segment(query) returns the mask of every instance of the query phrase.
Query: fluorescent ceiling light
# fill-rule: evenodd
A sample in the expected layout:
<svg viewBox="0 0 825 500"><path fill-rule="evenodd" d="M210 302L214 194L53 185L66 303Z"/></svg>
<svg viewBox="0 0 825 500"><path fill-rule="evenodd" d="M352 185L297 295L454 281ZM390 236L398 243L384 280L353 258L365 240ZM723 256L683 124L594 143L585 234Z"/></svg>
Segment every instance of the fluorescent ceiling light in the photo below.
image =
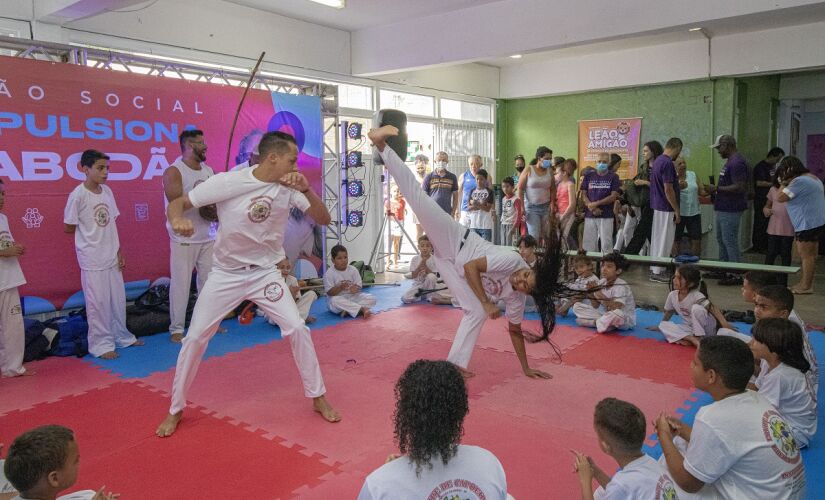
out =
<svg viewBox="0 0 825 500"><path fill-rule="evenodd" d="M695 28L690 28L689 31L692 32L700 31L704 28L700 27L693 27Z"/></svg>
<svg viewBox="0 0 825 500"><path fill-rule="evenodd" d="M344 9L346 0L310 0L310 1L338 9Z"/></svg>
<svg viewBox="0 0 825 500"><path fill-rule="evenodd" d="M521 54L515 54L508 57L515 59L519 59L523 57Z"/></svg>

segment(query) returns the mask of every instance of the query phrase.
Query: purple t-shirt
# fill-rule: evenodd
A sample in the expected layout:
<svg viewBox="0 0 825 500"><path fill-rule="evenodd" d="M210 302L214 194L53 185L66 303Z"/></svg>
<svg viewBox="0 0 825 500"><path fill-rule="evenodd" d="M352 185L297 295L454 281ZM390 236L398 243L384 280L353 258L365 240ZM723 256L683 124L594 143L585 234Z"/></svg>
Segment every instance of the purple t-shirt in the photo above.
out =
<svg viewBox="0 0 825 500"><path fill-rule="evenodd" d="M749 173L749 169L746 159L739 153L737 152L728 158L719 176L718 187L729 186L735 184L741 184L745 187L745 191L741 192L733 192L717 191L714 206L715 211L730 212L737 212L744 211L747 207L747 185Z"/></svg>
<svg viewBox="0 0 825 500"><path fill-rule="evenodd" d="M620 180L617 174L613 172L608 172L603 175L598 175L594 170L584 177L581 186L581 190L585 192L585 196L588 201L596 201L601 200L620 190L621 186ZM585 209L585 217L590 218L613 218L613 203L598 207L602 210L600 217L594 216L589 209Z"/></svg>
<svg viewBox="0 0 825 500"><path fill-rule="evenodd" d="M651 168L650 181L650 207L657 211L674 212L673 208L667 199L665 193L665 184L672 184L677 201L680 195L680 190L677 173L673 162L669 156L661 153L654 161Z"/></svg>

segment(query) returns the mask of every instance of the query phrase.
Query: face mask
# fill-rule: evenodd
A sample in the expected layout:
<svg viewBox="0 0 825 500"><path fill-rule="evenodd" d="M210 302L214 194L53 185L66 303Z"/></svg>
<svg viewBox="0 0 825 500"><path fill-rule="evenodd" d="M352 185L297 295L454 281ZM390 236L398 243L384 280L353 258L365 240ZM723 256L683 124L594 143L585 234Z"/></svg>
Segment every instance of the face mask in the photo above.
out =
<svg viewBox="0 0 825 500"><path fill-rule="evenodd" d="M446 163L444 162L436 162L435 164L436 168L441 169L446 169Z"/></svg>
<svg viewBox="0 0 825 500"><path fill-rule="evenodd" d="M598 163L596 166L596 168L597 172L602 173L606 172L608 169L608 165L605 163Z"/></svg>
<svg viewBox="0 0 825 500"><path fill-rule="evenodd" d="M543 159L541 163L541 166L546 169L551 167L551 160L547 159Z"/></svg>

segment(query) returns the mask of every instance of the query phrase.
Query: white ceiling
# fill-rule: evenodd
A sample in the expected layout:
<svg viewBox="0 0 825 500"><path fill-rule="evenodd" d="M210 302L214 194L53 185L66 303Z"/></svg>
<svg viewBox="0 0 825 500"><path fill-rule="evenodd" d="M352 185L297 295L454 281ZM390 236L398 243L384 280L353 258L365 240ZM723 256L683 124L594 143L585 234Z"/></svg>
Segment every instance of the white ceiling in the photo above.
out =
<svg viewBox="0 0 825 500"><path fill-rule="evenodd" d="M224 0L229 2L321 25L349 31L355 31L377 25L383 25L406 21L413 22L419 18L445 13L495 2L500 0L346 0L346 8L336 9L306 0Z"/></svg>

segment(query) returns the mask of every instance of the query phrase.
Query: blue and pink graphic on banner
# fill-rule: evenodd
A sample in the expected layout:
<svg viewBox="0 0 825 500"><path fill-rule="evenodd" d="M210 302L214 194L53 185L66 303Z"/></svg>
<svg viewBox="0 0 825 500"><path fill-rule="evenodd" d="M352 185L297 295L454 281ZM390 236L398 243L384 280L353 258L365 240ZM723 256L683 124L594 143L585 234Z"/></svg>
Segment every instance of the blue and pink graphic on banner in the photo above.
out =
<svg viewBox="0 0 825 500"><path fill-rule="evenodd" d="M72 235L63 233L63 212L68 194L86 178L78 162L84 149L99 149L111 157L107 184L112 188L121 214L117 221L122 251L128 264L123 275L128 283L169 275L169 244L165 226L162 178L164 170L181 155L177 137L184 128L201 128L208 147L206 163L217 172L226 171L225 156L230 150L230 167L247 159L263 132L276 129L294 134L302 146L297 168L308 177L316 191L321 193L323 138L320 98L250 90L230 145L228 136L243 88L0 56L0 175L6 191L5 213L15 240L27 248L20 261L28 283L20 289L28 312L70 307L80 303L80 279ZM312 256L320 230L309 219L296 216L290 220L287 254L292 260L301 255Z"/></svg>

